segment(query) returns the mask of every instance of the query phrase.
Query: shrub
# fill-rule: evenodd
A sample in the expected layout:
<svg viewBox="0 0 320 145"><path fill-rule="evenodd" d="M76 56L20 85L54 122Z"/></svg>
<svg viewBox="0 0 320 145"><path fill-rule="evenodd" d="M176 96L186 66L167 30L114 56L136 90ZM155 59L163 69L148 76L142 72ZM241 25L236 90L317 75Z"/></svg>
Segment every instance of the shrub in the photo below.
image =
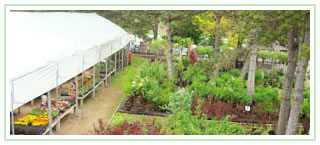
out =
<svg viewBox="0 0 320 145"><path fill-rule="evenodd" d="M264 108L263 108L265 112L277 112L278 110L278 105L280 104L280 100L278 98L278 92L277 94L278 88L273 88L269 87L263 88L265 87L256 87L255 90L254 97L258 103L265 105L264 106Z"/></svg>
<svg viewBox="0 0 320 145"><path fill-rule="evenodd" d="M247 91L246 86L244 82L240 77L236 78L231 75L227 73L223 73L220 78L216 78L216 77L211 78L208 84L211 86L211 90L215 99L218 100L228 101L230 100L236 102L240 101L245 102L250 101L248 100L247 99Z"/></svg>
<svg viewBox="0 0 320 145"><path fill-rule="evenodd" d="M198 56L205 57L210 57L214 55L214 48L208 47L197 47L195 48L196 52L200 55Z"/></svg>
<svg viewBox="0 0 320 145"><path fill-rule="evenodd" d="M304 99L301 105L301 109L300 114L302 116L307 116L305 117L310 118L310 90L306 90L308 91L304 91Z"/></svg>
<svg viewBox="0 0 320 145"><path fill-rule="evenodd" d="M152 53L160 54L164 53L165 48L167 48L167 41L165 39L161 40L162 39L156 39L158 40L154 40L149 43L149 47Z"/></svg>
<svg viewBox="0 0 320 145"><path fill-rule="evenodd" d="M196 115L192 115L191 111L180 111L168 116L168 123L164 125L163 129L161 130L166 130L166 132L170 134L183 135L229 135L233 134L242 135L247 134L248 130L247 130L243 127L237 124L230 124L229 122L230 116L225 117L222 121L217 121L216 119L208 121L206 116L204 113L200 118L200 114Z"/></svg>
<svg viewBox="0 0 320 145"><path fill-rule="evenodd" d="M163 64L159 62L152 62L154 63L149 63L145 65L142 66L140 73L140 77L143 78L154 78L156 80L161 82L161 81L165 80L168 76L166 64Z"/></svg>
<svg viewBox="0 0 320 145"><path fill-rule="evenodd" d="M171 96L169 100L169 105L168 103L167 110L174 112L186 110L190 110L191 103L192 101L192 97L190 93L184 88L180 88L182 89L178 89L175 93L174 92Z"/></svg>
<svg viewBox="0 0 320 145"><path fill-rule="evenodd" d="M261 57L263 59L275 59L280 61L281 62L287 62L288 60L288 54L287 52L275 51L259 50L258 53L259 57Z"/></svg>
<svg viewBox="0 0 320 145"><path fill-rule="evenodd" d="M104 129L103 127L104 125L102 124L101 126L101 121L99 121L100 126L99 128L95 127L94 134L107 135L163 135L167 133L164 131L160 132L161 126L161 125L155 123L155 122L154 118L153 120L146 120L146 122L140 121L138 120L132 123L130 123L126 120L124 120L121 124L117 124L107 128L108 129Z"/></svg>
<svg viewBox="0 0 320 145"><path fill-rule="evenodd" d="M188 58L186 57L182 57L182 63L185 68L189 66L191 64Z"/></svg>
<svg viewBox="0 0 320 145"><path fill-rule="evenodd" d="M152 103L155 108L159 108L160 109L165 106L169 103L169 98L172 91L173 93L176 88L176 84L175 86L176 80L174 79L168 79L166 65L158 62L153 62L155 63L148 63L142 66L140 70L141 71L136 71L128 73L130 77L126 79L126 83L121 87L123 87L125 91L127 96L145 95L144 96L144 98ZM137 74L138 72L138 76L136 76Z"/></svg>
<svg viewBox="0 0 320 145"><path fill-rule="evenodd" d="M238 69L231 69L229 72L232 76L237 77L241 76L240 75L240 70Z"/></svg>
<svg viewBox="0 0 320 145"><path fill-rule="evenodd" d="M184 72L183 77L182 79L186 81L188 80L189 81L193 81L195 79L200 78L198 77L205 78L206 78L205 74L204 74L202 69L199 68L194 66L190 66L189 68L188 66L188 70Z"/></svg>

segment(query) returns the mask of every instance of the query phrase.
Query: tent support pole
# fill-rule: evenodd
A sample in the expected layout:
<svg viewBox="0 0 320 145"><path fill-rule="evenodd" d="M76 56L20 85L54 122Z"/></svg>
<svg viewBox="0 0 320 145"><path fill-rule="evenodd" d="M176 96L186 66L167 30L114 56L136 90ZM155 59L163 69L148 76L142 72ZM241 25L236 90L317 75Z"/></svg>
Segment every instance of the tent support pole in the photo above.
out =
<svg viewBox="0 0 320 145"><path fill-rule="evenodd" d="M75 112L76 118L79 118L79 107L78 102L79 94L78 83L77 74L75 77L75 82L76 92L76 96L75 101L76 105Z"/></svg>
<svg viewBox="0 0 320 145"><path fill-rule="evenodd" d="M83 99L80 100L80 105L83 110Z"/></svg>
<svg viewBox="0 0 320 145"><path fill-rule="evenodd" d="M59 97L58 99L59 95L59 87L58 83L59 75L59 64L57 60L57 64L56 79L56 96L55 99L57 104ZM59 133L60 129L60 118L58 114L59 114L59 108L57 111L57 124L56 129L57 135Z"/></svg>
<svg viewBox="0 0 320 145"><path fill-rule="evenodd" d="M83 70L81 78L82 80L81 79L82 82L81 89L82 95L81 93L82 97L84 96L84 89L83 91L84 87L84 71L85 73L84 66L84 54L83 52L82 66L82 70ZM80 106L83 110L83 98L80 100ZM84 111L82 110L81 110L82 113Z"/></svg>
<svg viewBox="0 0 320 145"><path fill-rule="evenodd" d="M93 68L93 98L97 97L95 95L96 91L95 93L96 89L95 84L96 78L95 80L96 76L95 72L96 68L95 70L96 66L95 68L96 65L94 65Z"/></svg>
<svg viewBox="0 0 320 145"><path fill-rule="evenodd" d="M123 70L124 62L124 48L122 48L122 54L121 65L123 66L121 66Z"/></svg>
<svg viewBox="0 0 320 145"><path fill-rule="evenodd" d="M31 106L35 105L34 104L34 100L31 100Z"/></svg>
<svg viewBox="0 0 320 145"><path fill-rule="evenodd" d="M49 124L49 134L52 135L52 120L51 117L52 119L52 115L51 112L52 114L51 110L52 112L51 107L51 95L50 91L47 92L48 96L48 110L49 118L48 116Z"/></svg>
<svg viewBox="0 0 320 145"><path fill-rule="evenodd" d="M127 64L127 54L128 56L127 51L127 44L125 47L125 56L124 54L125 61L125 65L124 65L126 68Z"/></svg>
<svg viewBox="0 0 320 145"><path fill-rule="evenodd" d="M15 133L14 128L14 111L13 107L14 103L14 88L13 81L11 81L11 125L12 129L11 127L12 131L12 135L15 135L14 131Z"/></svg>
<svg viewBox="0 0 320 145"><path fill-rule="evenodd" d="M129 63L129 58L128 53L129 55L130 42L127 47L127 55L126 56L127 60L127 64L126 64L128 67Z"/></svg>
<svg viewBox="0 0 320 145"><path fill-rule="evenodd" d="M99 58L99 62L98 69L98 73L97 77L98 75L98 80L96 80L100 82L99 83L101 82L99 80L101 80L101 54L102 48L100 45ZM102 91L103 91L103 90L102 89Z"/></svg>
<svg viewBox="0 0 320 145"><path fill-rule="evenodd" d="M117 71L117 51L115 54L115 75Z"/></svg>
<svg viewBox="0 0 320 145"><path fill-rule="evenodd" d="M105 72L106 70L105 75L105 88L107 86L108 80L108 63L109 57L107 57L105 67Z"/></svg>

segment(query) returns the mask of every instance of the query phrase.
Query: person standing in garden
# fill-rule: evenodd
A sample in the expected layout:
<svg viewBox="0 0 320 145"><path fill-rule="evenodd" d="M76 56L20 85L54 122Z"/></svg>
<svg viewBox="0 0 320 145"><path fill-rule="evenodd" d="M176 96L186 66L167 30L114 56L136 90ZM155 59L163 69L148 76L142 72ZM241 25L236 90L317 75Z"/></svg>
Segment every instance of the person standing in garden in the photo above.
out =
<svg viewBox="0 0 320 145"><path fill-rule="evenodd" d="M196 45L191 45L188 54L189 52L189 61L193 64L197 62L198 60L198 55L196 51L195 52Z"/></svg>

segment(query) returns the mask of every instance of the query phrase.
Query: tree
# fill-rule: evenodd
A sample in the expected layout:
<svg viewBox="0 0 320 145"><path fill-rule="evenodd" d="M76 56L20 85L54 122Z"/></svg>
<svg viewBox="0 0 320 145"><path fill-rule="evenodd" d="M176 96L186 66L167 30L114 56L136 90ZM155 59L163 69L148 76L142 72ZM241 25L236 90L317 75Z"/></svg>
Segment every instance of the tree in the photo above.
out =
<svg viewBox="0 0 320 145"><path fill-rule="evenodd" d="M194 42L196 44L200 43L200 36L202 33L199 29L198 25L194 24L193 21L194 17L192 15L192 17L179 20L180 21L174 21L171 23L172 29L172 35L174 36L178 36L182 38L191 38Z"/></svg>
<svg viewBox="0 0 320 145"><path fill-rule="evenodd" d="M280 20L282 19L286 20L280 26L280 28L283 28L284 32L285 32L289 31L288 50L288 63L287 72L285 76L286 77L283 89L283 94L281 99L281 103L278 122L277 129L276 133L281 135L285 134L288 122L290 110L290 102L293 85L294 73L295 73L298 54L298 41L301 36L301 30L304 30L305 24L306 23L300 20L303 20L306 15L308 15L309 11L287 11L281 12L277 11L277 14L281 16L279 16Z"/></svg>
<svg viewBox="0 0 320 145"><path fill-rule="evenodd" d="M158 30L158 25L159 21L160 11L155 11L135 10L108 10L106 11L96 11L98 14L110 20L126 30L126 31L146 40L148 39L147 33L150 31L153 31L155 35L154 34L154 38L155 40Z"/></svg>
<svg viewBox="0 0 320 145"><path fill-rule="evenodd" d="M293 135L296 134L296 125L297 127L300 112L300 108L302 103L304 99L304 84L306 75L306 71L308 64L308 63L310 56L310 28L308 27L310 22L309 19L309 15L307 12L304 18L305 26L307 26L305 31L303 33L304 37L300 37L301 39L299 47L299 60L297 64L297 73L295 85L295 89L292 101L290 113L288 121L288 123L285 134L289 135Z"/></svg>
<svg viewBox="0 0 320 145"><path fill-rule="evenodd" d="M252 99L252 97L254 93L255 81L256 64L257 54L257 48L258 42L256 34L257 35L256 29L253 29L252 32L253 38L251 38L255 41L253 43L251 52L249 57L250 57L249 65L248 82L248 91L247 93L250 98L251 101Z"/></svg>
<svg viewBox="0 0 320 145"><path fill-rule="evenodd" d="M248 69L250 60L250 57L248 57L245 61L245 62L242 68L240 75L241 78L244 79Z"/></svg>
<svg viewBox="0 0 320 145"><path fill-rule="evenodd" d="M222 34L223 34L227 31L229 27L228 22L228 17L231 13L231 11L216 10L214 11L206 11L205 13L201 13L200 15L195 16L196 21L194 22L197 23L199 25L199 29L208 37L213 37L215 38L215 42L214 47L216 57L219 57L220 53L221 38ZM213 73L213 76L218 77L219 75L219 70L221 65L220 65L216 63L215 67L216 67Z"/></svg>
<svg viewBox="0 0 320 145"><path fill-rule="evenodd" d="M162 16L164 19L167 25L167 29L168 53L168 60L167 58L168 64L168 77L171 78L173 77L173 68L172 59L173 55L172 44L172 40L171 31L172 31L171 27L171 23L174 21L179 21L183 19L191 17L196 14L200 12L198 11L162 11Z"/></svg>
<svg viewBox="0 0 320 145"><path fill-rule="evenodd" d="M298 123L299 116L301 103L303 102L304 98L304 93L303 95L304 89L304 85L306 74L306 70L308 63L309 56L309 52L308 49L310 49L310 35L308 30L305 35L304 41L300 49L300 58L297 64L297 75L295 85L295 91L293 96L292 103L291 107L290 114L286 131L287 136L288 135L292 135L296 134L296 127ZM305 54L307 55L302 55Z"/></svg>
<svg viewBox="0 0 320 145"><path fill-rule="evenodd" d="M171 14L168 14L167 19L167 35L168 41L167 39L168 43L168 77L171 78L173 77L173 68L172 59L173 55L172 48L171 31L171 23L172 19L171 18Z"/></svg>

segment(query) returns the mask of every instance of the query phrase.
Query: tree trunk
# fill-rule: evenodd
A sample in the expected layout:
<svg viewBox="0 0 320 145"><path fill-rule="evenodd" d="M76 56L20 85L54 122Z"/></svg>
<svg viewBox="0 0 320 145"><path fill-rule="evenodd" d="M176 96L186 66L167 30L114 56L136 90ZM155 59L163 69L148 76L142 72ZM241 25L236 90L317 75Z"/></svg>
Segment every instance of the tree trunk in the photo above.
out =
<svg viewBox="0 0 320 145"><path fill-rule="evenodd" d="M215 55L218 56L220 52L220 47L219 49L220 45L220 23L221 17L220 15L216 15L216 27L215 42ZM218 67L214 70L213 75L215 77L219 77L219 67Z"/></svg>
<svg viewBox="0 0 320 145"><path fill-rule="evenodd" d="M288 66L285 78L286 77L283 89L283 94L281 99L281 103L277 128L276 134L280 135L284 135L285 133L288 121L289 114L290 108L290 101L293 84L293 81L296 68L296 64L298 48L297 47L295 44L296 33L293 29L290 33L288 43Z"/></svg>
<svg viewBox="0 0 320 145"><path fill-rule="evenodd" d="M255 77L256 66L257 54L257 43L256 41L253 45L252 49L253 49L250 54L250 63L249 67L248 80L248 92L247 92L249 97L251 98L254 93Z"/></svg>
<svg viewBox="0 0 320 145"><path fill-rule="evenodd" d="M301 102L302 103L304 99L304 93L303 95L304 88L304 84L306 73L306 69L308 61L309 60L305 57L301 57L297 65L297 75L295 85L295 91L293 97L288 124L286 131L286 135L295 135L296 133L296 126L297 126L300 113ZM310 45L310 35L308 30L305 34L305 37L304 42L306 45ZM300 45L300 53L304 52L303 51Z"/></svg>
<svg viewBox="0 0 320 145"><path fill-rule="evenodd" d="M218 54L220 51L219 46L220 48L220 23L221 17L222 16L218 15L216 17L216 27L215 42L215 52Z"/></svg>
<svg viewBox="0 0 320 145"><path fill-rule="evenodd" d="M173 69L172 58L173 56L172 51L171 32L171 24L170 15L168 15L167 22L167 27L169 28L167 28L168 48L168 77L171 78L173 77Z"/></svg>
<svg viewBox="0 0 320 145"><path fill-rule="evenodd" d="M157 20L153 29L153 35L154 33L153 39L156 40L158 36L158 22Z"/></svg>
<svg viewBox="0 0 320 145"><path fill-rule="evenodd" d="M244 80L246 74L249 66L250 57L249 55L245 62L241 71L240 77Z"/></svg>

